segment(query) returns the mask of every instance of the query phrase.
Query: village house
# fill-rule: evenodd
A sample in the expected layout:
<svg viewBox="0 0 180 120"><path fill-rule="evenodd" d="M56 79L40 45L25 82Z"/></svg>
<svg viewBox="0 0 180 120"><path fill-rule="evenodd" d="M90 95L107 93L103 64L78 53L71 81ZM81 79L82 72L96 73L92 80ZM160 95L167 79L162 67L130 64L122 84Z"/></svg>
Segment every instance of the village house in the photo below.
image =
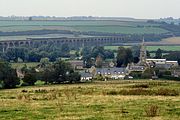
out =
<svg viewBox="0 0 180 120"><path fill-rule="evenodd" d="M165 59L146 59L146 63L151 67L155 67L169 69L174 67L178 67L178 62L176 61L168 61Z"/></svg>
<svg viewBox="0 0 180 120"><path fill-rule="evenodd" d="M134 71L143 72L148 68L155 68L153 67L159 68L168 69L180 66L178 65L178 61L168 61L165 59L147 59L147 57L146 52L147 54L146 47L144 42L144 38L143 41L141 45L140 54L140 58L139 58L140 60L138 64L129 64L127 67L127 68L129 71L129 73Z"/></svg>
<svg viewBox="0 0 180 120"><path fill-rule="evenodd" d="M127 74L127 72L126 68L97 68L96 71L96 75L101 75L108 78L113 79L124 79Z"/></svg>
<svg viewBox="0 0 180 120"><path fill-rule="evenodd" d="M83 70L84 68L84 64L82 60L74 60L70 61L67 61L70 63L74 70Z"/></svg>
<svg viewBox="0 0 180 120"><path fill-rule="evenodd" d="M84 72L80 73L81 75L81 82L83 82L92 81L93 77L93 74L92 74L88 72Z"/></svg>

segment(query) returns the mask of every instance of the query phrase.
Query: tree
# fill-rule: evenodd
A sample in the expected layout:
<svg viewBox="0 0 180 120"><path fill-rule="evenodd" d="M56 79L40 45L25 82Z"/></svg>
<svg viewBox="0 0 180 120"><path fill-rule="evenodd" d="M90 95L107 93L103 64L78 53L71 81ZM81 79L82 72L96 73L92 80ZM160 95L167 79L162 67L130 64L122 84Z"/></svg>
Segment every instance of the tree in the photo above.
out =
<svg viewBox="0 0 180 120"><path fill-rule="evenodd" d="M161 59L162 57L162 51L159 47L157 51L156 50L155 58L157 59Z"/></svg>
<svg viewBox="0 0 180 120"><path fill-rule="evenodd" d="M59 60L55 62L51 65L46 66L46 67L43 73L43 80L47 83L51 83L51 84L55 83L57 84L67 82L73 83L74 82L80 81L80 75L78 73L74 72L74 71L70 64L64 61L60 60Z"/></svg>
<svg viewBox="0 0 180 120"><path fill-rule="evenodd" d="M22 79L24 83L22 84L27 85L34 85L37 80L34 74L28 73L26 73L23 79Z"/></svg>
<svg viewBox="0 0 180 120"><path fill-rule="evenodd" d="M147 69L143 72L143 73L141 77L144 79L151 79L154 73L154 70L149 68Z"/></svg>
<svg viewBox="0 0 180 120"><path fill-rule="evenodd" d="M95 64L97 68L101 68L102 66L103 60L101 56L99 56L101 55L97 56Z"/></svg>
<svg viewBox="0 0 180 120"><path fill-rule="evenodd" d="M91 56L91 48L89 47L84 47L81 53L83 57L83 60L85 67L90 68L93 64L93 62L91 58L92 54Z"/></svg>
<svg viewBox="0 0 180 120"><path fill-rule="evenodd" d="M140 46L134 46L130 49L132 50L133 60L134 63L138 63L139 62L140 52Z"/></svg>
<svg viewBox="0 0 180 120"><path fill-rule="evenodd" d="M61 48L61 52L66 54L70 52L70 49L68 44L63 44Z"/></svg>
<svg viewBox="0 0 180 120"><path fill-rule="evenodd" d="M117 67L126 66L127 66L127 64L132 62L133 60L132 52L131 49L127 48L127 49L123 47L119 47L117 57Z"/></svg>
<svg viewBox="0 0 180 120"><path fill-rule="evenodd" d="M37 80L36 75L37 74L35 68L28 68L30 69L26 68L25 72L24 70L25 74L25 75L23 79L22 78L23 82L23 85L34 85Z"/></svg>
<svg viewBox="0 0 180 120"><path fill-rule="evenodd" d="M9 63L2 61L0 61L0 78L3 88L12 88L17 87L15 86L20 84L20 81L18 77L17 76L16 70L12 68L11 67Z"/></svg>
<svg viewBox="0 0 180 120"><path fill-rule="evenodd" d="M41 58L40 63L41 63L41 67L44 67L50 64L49 58Z"/></svg>
<svg viewBox="0 0 180 120"><path fill-rule="evenodd" d="M15 48L9 48L5 54L8 61L12 60L17 62L19 57L20 58L23 60L23 61L27 59L28 55L27 57L28 51L27 49L22 47L18 48L17 47Z"/></svg>
<svg viewBox="0 0 180 120"><path fill-rule="evenodd" d="M165 58L168 60L178 61L178 64L180 64L180 52L178 51L176 52L172 52L166 55L164 55L164 59Z"/></svg>

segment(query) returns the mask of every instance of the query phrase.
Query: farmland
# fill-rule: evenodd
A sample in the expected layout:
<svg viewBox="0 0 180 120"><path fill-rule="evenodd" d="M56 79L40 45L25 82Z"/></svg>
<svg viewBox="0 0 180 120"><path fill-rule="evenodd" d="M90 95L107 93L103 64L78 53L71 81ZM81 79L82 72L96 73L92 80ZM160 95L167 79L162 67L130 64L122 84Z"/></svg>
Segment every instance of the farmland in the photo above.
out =
<svg viewBox="0 0 180 120"><path fill-rule="evenodd" d="M35 67L39 64L41 63L37 62L30 62L28 63L11 63L12 67L16 69L20 69L24 67L25 65L29 68L30 67Z"/></svg>
<svg viewBox="0 0 180 120"><path fill-rule="evenodd" d="M150 51L156 51L159 47L161 50L170 51L179 51L180 50L180 46L147 46L147 50ZM105 46L105 49L113 50L117 50L119 46ZM122 46L128 48L128 47L132 47L130 46Z"/></svg>
<svg viewBox="0 0 180 120"><path fill-rule="evenodd" d="M167 81L155 81L136 80L132 81L119 81L97 82L82 84L66 85L62 85L25 87L15 89L5 90L0 90L0 116L1 120L13 119L17 119L21 120L26 119L30 120L37 119L42 119L73 120L111 120L109 119L118 120L128 120L133 119L137 120L141 119L146 120L154 119L163 120L178 120L180 116L180 95L179 97L180 89L179 90L180 85L179 82ZM149 108L154 108L153 110Z"/></svg>
<svg viewBox="0 0 180 120"><path fill-rule="evenodd" d="M23 31L38 30L45 30L43 29L50 30L63 30L76 31L87 32L91 31L96 32L118 33L127 34L142 34L146 33L150 34L153 33L158 34L163 33L167 33L168 31L159 27L158 28L158 24L151 24L144 21L145 22L139 21L0 21L0 31L5 32Z"/></svg>

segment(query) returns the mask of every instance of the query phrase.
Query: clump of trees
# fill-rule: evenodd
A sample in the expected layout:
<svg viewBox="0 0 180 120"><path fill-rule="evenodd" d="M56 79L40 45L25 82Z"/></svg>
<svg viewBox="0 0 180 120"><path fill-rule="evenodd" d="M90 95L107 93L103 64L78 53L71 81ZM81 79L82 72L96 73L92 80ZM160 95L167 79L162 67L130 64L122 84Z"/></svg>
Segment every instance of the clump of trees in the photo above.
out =
<svg viewBox="0 0 180 120"><path fill-rule="evenodd" d="M132 52L130 48L119 47L118 49L117 56L117 67L126 66L128 65L126 64L133 62L133 57Z"/></svg>
<svg viewBox="0 0 180 120"><path fill-rule="evenodd" d="M69 48L68 44L64 44L60 46L56 44L52 43L53 44L41 45L37 45L39 44L30 47L30 46L13 47L8 49L5 53L0 52L0 58L4 59L5 60L11 62L9 61L17 62L20 58L22 61L31 62L40 62L41 58L49 58L50 61L56 61L57 58L62 57L70 57L70 46Z"/></svg>
<svg viewBox="0 0 180 120"><path fill-rule="evenodd" d="M11 67L11 66L8 62L0 61L0 88L13 88L20 84L20 81L18 77L17 76L16 70L12 68Z"/></svg>
<svg viewBox="0 0 180 120"><path fill-rule="evenodd" d="M55 63L51 64L46 67L45 68L42 73L42 80L45 81L46 85L48 83L52 84L67 83L75 83L80 82L80 77L79 73L74 71L70 64L64 61L60 60L56 61Z"/></svg>
<svg viewBox="0 0 180 120"><path fill-rule="evenodd" d="M37 73L35 69L36 68L27 68L27 66L24 66L21 70L24 75L23 79L22 77L23 84L22 82L22 86L30 86L34 85L37 80Z"/></svg>
<svg viewBox="0 0 180 120"><path fill-rule="evenodd" d="M83 48L81 55L83 56L83 60L85 65L85 67L89 68L90 67L95 64L94 63L94 62L96 58L101 58L102 60L100 61L107 59L114 59L114 53L113 51L104 49L104 47L92 47L94 48L88 47L84 47L86 48Z"/></svg>
<svg viewBox="0 0 180 120"><path fill-rule="evenodd" d="M69 63L66 62L61 60L59 60L53 63L42 62L43 66L41 70L38 70L38 68L29 68L26 66L24 66L21 70L21 71L24 76L21 80L19 79L17 75L17 71L11 67L11 66L8 62L0 61L0 88L14 88L21 85L22 86L30 86L35 85L36 81L39 80L43 81L47 84L51 84L70 83L76 83L80 82L80 77L81 77L79 73L74 71L74 70ZM41 64L40 66L42 66Z"/></svg>

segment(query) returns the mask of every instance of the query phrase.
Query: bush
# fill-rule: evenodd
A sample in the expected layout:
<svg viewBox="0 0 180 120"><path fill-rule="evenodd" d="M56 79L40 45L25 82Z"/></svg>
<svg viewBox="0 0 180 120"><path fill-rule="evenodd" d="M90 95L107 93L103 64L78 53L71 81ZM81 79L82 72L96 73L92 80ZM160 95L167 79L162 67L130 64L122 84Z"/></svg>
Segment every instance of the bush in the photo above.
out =
<svg viewBox="0 0 180 120"><path fill-rule="evenodd" d="M20 81L17 76L16 70L12 68L10 64L7 62L1 61L0 59L0 88L13 88L20 84Z"/></svg>
<svg viewBox="0 0 180 120"><path fill-rule="evenodd" d="M95 80L100 81L104 81L105 80L103 76L101 75L96 75Z"/></svg>
<svg viewBox="0 0 180 120"><path fill-rule="evenodd" d="M128 90L124 89L125 90L117 91L113 90L106 93L108 95L147 95L151 96L155 95L170 96L177 96L179 95L178 91L174 90L166 89L150 90L141 88L135 88L137 89L132 89Z"/></svg>
<svg viewBox="0 0 180 120"><path fill-rule="evenodd" d="M164 89L160 88L162 89L158 89L156 93L156 95L169 96L178 96L179 94L179 92L175 90L168 89Z"/></svg>
<svg viewBox="0 0 180 120"><path fill-rule="evenodd" d="M128 75L131 76L135 79L140 79L142 76L142 72L132 72Z"/></svg>
<svg viewBox="0 0 180 120"><path fill-rule="evenodd" d="M147 84L135 84L137 85L133 85L132 88L149 88L149 85Z"/></svg>
<svg viewBox="0 0 180 120"><path fill-rule="evenodd" d="M158 108L160 108L156 105L148 105L145 109L146 115L149 117L153 117L157 116L158 112Z"/></svg>
<svg viewBox="0 0 180 120"><path fill-rule="evenodd" d="M22 79L24 83L23 85L34 85L37 80L35 76L35 75L28 73L29 74L25 74L24 78Z"/></svg>

